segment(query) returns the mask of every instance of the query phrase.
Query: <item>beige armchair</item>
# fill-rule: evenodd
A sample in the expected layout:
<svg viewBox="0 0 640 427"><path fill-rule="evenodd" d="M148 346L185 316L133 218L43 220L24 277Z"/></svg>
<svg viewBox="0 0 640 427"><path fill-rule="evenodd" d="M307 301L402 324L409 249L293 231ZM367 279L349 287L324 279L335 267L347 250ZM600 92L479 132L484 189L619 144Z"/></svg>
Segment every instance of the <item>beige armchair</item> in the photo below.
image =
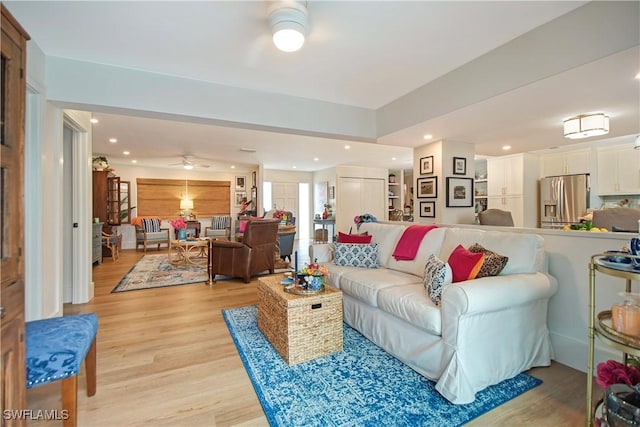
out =
<svg viewBox="0 0 640 427"><path fill-rule="evenodd" d="M227 215L213 215L211 222L211 227L205 227L204 237L231 240L231 216Z"/></svg>
<svg viewBox="0 0 640 427"><path fill-rule="evenodd" d="M170 239L169 229L160 228L160 218L154 218L150 219L146 218L135 224L136 232L136 251L139 246L143 246L145 253L148 246L156 245L159 251L162 243L169 247Z"/></svg>
<svg viewBox="0 0 640 427"><path fill-rule="evenodd" d="M249 283L251 276L264 271L274 272L275 266L275 255L280 219L261 219L248 221L243 237L242 242L237 242L214 240L209 241L209 251L208 255L210 280L214 283L216 275L223 275L242 278L245 283Z"/></svg>
<svg viewBox="0 0 640 427"><path fill-rule="evenodd" d="M488 209L478 213L479 221L481 225L505 226L509 226L513 227L514 223L511 212L498 209Z"/></svg>

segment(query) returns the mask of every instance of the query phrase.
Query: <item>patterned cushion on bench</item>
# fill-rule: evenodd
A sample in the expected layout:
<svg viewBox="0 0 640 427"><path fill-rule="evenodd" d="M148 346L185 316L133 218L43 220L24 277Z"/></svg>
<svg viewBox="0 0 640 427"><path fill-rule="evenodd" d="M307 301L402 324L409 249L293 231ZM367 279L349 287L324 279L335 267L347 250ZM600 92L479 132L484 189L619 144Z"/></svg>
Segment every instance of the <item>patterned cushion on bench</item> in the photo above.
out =
<svg viewBox="0 0 640 427"><path fill-rule="evenodd" d="M73 376L78 374L81 365L96 335L98 327L98 321L95 313L60 317L26 322L26 351L27 385L28 389L38 385L47 383Z"/></svg>

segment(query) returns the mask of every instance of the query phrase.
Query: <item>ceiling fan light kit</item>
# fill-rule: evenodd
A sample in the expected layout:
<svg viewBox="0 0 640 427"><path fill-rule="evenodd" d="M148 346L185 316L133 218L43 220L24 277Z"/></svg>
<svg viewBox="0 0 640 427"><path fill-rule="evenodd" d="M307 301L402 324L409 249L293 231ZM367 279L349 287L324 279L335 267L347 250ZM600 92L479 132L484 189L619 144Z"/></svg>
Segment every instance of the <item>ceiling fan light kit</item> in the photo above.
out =
<svg viewBox="0 0 640 427"><path fill-rule="evenodd" d="M568 119L563 122L564 132L564 137L571 139L578 139L596 136L604 135L609 133L609 117L603 113L596 113L592 114L585 114L576 116Z"/></svg>
<svg viewBox="0 0 640 427"><path fill-rule="evenodd" d="M303 46L307 32L308 22L308 13L306 7L306 1L304 4L296 1L275 2L270 8L269 17L269 22L273 35L273 42L278 49L285 52L294 52L298 50Z"/></svg>

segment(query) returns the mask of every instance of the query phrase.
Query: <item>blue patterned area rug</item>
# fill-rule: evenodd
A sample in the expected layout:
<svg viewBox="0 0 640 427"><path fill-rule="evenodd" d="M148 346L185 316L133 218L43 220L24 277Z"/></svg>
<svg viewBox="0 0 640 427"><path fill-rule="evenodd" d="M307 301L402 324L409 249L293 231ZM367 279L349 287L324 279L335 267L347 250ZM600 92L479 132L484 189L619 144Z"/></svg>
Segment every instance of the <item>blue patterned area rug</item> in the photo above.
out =
<svg viewBox="0 0 640 427"><path fill-rule="evenodd" d="M148 254L143 256L120 281L112 291L111 293L135 290L164 287L197 283L208 282L207 268L206 265L173 265L169 262L167 253L161 254Z"/></svg>
<svg viewBox="0 0 640 427"><path fill-rule="evenodd" d="M225 320L269 422L271 426L359 426L363 425L380 426L446 426L462 425L543 382L524 373L477 393L474 403L462 405L451 404L434 389L435 383L421 376L365 338L355 330L344 324L344 351L294 366L288 366L257 328L257 310L255 306L223 310Z"/></svg>

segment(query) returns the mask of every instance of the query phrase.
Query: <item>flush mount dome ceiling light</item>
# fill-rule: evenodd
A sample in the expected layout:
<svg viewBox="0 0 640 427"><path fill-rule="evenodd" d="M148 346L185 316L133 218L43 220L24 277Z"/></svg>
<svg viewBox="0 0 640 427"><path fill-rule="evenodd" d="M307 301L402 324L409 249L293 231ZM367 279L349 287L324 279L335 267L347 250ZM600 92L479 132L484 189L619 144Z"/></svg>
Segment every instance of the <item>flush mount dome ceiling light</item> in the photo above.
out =
<svg viewBox="0 0 640 427"><path fill-rule="evenodd" d="M308 13L306 7L306 2L302 3L294 1L284 1L282 2L276 2L270 7L269 16L269 23L272 29L274 43L279 50L286 52L294 52L298 50L303 46L307 32L308 20Z"/></svg>
<svg viewBox="0 0 640 427"><path fill-rule="evenodd" d="M593 114L586 114L573 117L564 121L564 137L571 139L578 139L608 134L609 132L609 117L603 113L595 113Z"/></svg>

